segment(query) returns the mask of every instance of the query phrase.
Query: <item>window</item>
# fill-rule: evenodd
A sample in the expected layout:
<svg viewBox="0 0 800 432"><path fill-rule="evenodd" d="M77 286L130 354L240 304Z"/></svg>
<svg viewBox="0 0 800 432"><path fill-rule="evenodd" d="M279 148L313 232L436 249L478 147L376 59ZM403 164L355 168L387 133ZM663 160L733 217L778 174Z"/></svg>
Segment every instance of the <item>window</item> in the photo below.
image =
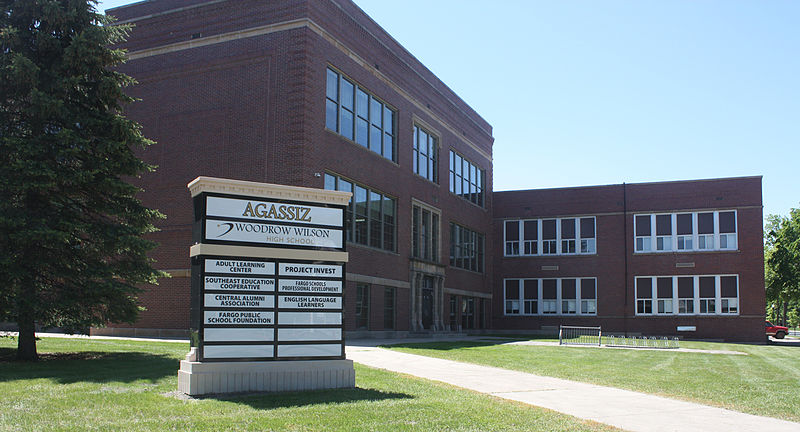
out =
<svg viewBox="0 0 800 432"><path fill-rule="evenodd" d="M576 251L576 238L575 219L560 219L561 231L561 254L574 254Z"/></svg>
<svg viewBox="0 0 800 432"><path fill-rule="evenodd" d="M412 206L412 257L419 259L434 262L439 262L439 214L429 209L416 205Z"/></svg>
<svg viewBox="0 0 800 432"><path fill-rule="evenodd" d="M738 276L720 276L720 298L721 296L720 304L721 308L720 312L723 314L738 314Z"/></svg>
<svg viewBox="0 0 800 432"><path fill-rule="evenodd" d="M562 305L561 314L577 314L576 289L576 279L561 279L561 291Z"/></svg>
<svg viewBox="0 0 800 432"><path fill-rule="evenodd" d="M462 329L473 329L475 325L475 303L474 298L470 297L463 297L462 300L461 319L462 317Z"/></svg>
<svg viewBox="0 0 800 432"><path fill-rule="evenodd" d="M415 173L435 183L438 183L438 139L429 132L414 124L413 131L413 169Z"/></svg>
<svg viewBox="0 0 800 432"><path fill-rule="evenodd" d="M542 220L542 254L544 255L557 254L556 226L556 222L555 218L550 220Z"/></svg>
<svg viewBox="0 0 800 432"><path fill-rule="evenodd" d="M483 235L455 223L450 223L451 232L450 249L450 265L456 267L477 272L483 272L484 248L484 237Z"/></svg>
<svg viewBox="0 0 800 432"><path fill-rule="evenodd" d="M578 218L519 220L505 220L504 225L505 246L504 250L505 256L559 255L592 254L596 253L595 217L582 217Z"/></svg>
<svg viewBox="0 0 800 432"><path fill-rule="evenodd" d="M735 315L739 313L738 289L738 275L704 275L700 276L678 276L636 277L636 315L662 314L703 315L717 315L726 314Z"/></svg>
<svg viewBox="0 0 800 432"><path fill-rule="evenodd" d="M694 300L695 298L694 277L677 277L678 285L678 314L695 314Z"/></svg>
<svg viewBox="0 0 800 432"><path fill-rule="evenodd" d="M535 315L542 314L565 315L596 315L596 278L563 278L561 279L504 279L504 288L505 315Z"/></svg>
<svg viewBox="0 0 800 432"><path fill-rule="evenodd" d="M450 330L457 330L457 296L449 296L449 320Z"/></svg>
<svg viewBox="0 0 800 432"><path fill-rule="evenodd" d="M711 276L706 276L704 277L699 277L699 289L700 301L699 314L714 314L716 311L716 300L715 277Z"/></svg>
<svg viewBox="0 0 800 432"><path fill-rule="evenodd" d="M674 314L673 305L673 277L660 277L655 280L657 281L656 286L657 303L655 312L658 314Z"/></svg>
<svg viewBox="0 0 800 432"><path fill-rule="evenodd" d="M394 124L396 112L367 91L332 69L328 68L326 83L326 128L375 152L390 160L395 161L395 143Z"/></svg>
<svg viewBox="0 0 800 432"><path fill-rule="evenodd" d="M636 278L636 314L652 314L652 279L648 277L646 278Z"/></svg>
<svg viewBox="0 0 800 432"><path fill-rule="evenodd" d="M691 213L653 214L634 215L635 233L635 252L669 252L721 250L737 250L736 211L710 211ZM650 229L654 226L655 230Z"/></svg>
<svg viewBox="0 0 800 432"><path fill-rule="evenodd" d="M369 290L370 286L367 284L357 284L356 286L357 292L355 310L356 329L368 329L369 307Z"/></svg>
<svg viewBox="0 0 800 432"><path fill-rule="evenodd" d="M353 196L345 212L345 229L348 242L369 246L390 251L395 251L396 204L396 200L379 192L326 172L324 182L325 189L352 192Z"/></svg>
<svg viewBox="0 0 800 432"><path fill-rule="evenodd" d="M596 314L596 279L581 279L581 289L580 293L581 305L581 314Z"/></svg>
<svg viewBox="0 0 800 432"><path fill-rule="evenodd" d="M395 297L396 289L393 287L385 287L384 292L384 329L395 329Z"/></svg>
<svg viewBox="0 0 800 432"><path fill-rule="evenodd" d="M483 192L484 184L485 171L480 169L474 164L459 154L451 150L450 153L450 192L455 194L479 206L484 207L484 196Z"/></svg>
<svg viewBox="0 0 800 432"><path fill-rule="evenodd" d="M505 239L505 256L517 256L520 254L519 239L519 229L520 221L505 221L504 225Z"/></svg>

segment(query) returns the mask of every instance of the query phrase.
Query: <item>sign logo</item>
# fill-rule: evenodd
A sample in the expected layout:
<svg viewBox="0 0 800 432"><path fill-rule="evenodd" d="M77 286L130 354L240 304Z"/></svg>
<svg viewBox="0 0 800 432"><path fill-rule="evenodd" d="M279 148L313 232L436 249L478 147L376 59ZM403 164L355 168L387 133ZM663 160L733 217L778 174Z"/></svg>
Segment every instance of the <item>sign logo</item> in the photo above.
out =
<svg viewBox="0 0 800 432"><path fill-rule="evenodd" d="M217 224L217 226L218 228L222 226L227 226L228 228L226 231L221 234L220 234L216 237L221 237L225 235L230 232L233 228L233 223L219 223L221 224Z"/></svg>

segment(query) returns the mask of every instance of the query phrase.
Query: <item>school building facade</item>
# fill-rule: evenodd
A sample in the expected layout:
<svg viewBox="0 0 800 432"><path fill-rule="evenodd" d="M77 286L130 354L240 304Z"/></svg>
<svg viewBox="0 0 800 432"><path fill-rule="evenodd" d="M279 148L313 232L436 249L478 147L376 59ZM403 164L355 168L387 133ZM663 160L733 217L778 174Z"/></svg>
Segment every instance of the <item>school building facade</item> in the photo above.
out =
<svg viewBox="0 0 800 432"><path fill-rule="evenodd" d="M139 81L128 93L140 99L125 114L142 124L144 135L158 142L141 155L159 169L139 180L144 203L168 215L152 238L160 243L152 258L173 276L139 296L146 309L135 324L94 329L94 333L160 336L185 335L189 318L189 248L192 243L192 203L186 185L198 175L348 191L354 194L346 216L348 262L344 306L347 335L402 336L416 333L503 330L548 332L560 324L601 325L605 331L674 336L678 326L696 328L685 337L763 340L764 299L761 186L759 177L540 190L492 192L492 127L350 0L288 0L264 1L152 0L113 9L107 13L135 26L125 45L130 60L120 69Z"/></svg>

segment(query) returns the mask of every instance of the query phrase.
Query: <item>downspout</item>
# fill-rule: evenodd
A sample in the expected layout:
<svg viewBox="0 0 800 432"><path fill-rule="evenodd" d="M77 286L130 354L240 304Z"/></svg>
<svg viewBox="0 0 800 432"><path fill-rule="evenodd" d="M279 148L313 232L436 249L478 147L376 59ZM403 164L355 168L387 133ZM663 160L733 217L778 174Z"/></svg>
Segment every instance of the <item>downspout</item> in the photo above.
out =
<svg viewBox="0 0 800 432"><path fill-rule="evenodd" d="M623 327L626 338L628 335L628 326L629 288L628 254L628 249L627 214L627 204L626 185L623 181L622 188L623 186L623 218L624 240L624 264L625 284L624 282L625 292L624 297L625 299L623 321Z"/></svg>

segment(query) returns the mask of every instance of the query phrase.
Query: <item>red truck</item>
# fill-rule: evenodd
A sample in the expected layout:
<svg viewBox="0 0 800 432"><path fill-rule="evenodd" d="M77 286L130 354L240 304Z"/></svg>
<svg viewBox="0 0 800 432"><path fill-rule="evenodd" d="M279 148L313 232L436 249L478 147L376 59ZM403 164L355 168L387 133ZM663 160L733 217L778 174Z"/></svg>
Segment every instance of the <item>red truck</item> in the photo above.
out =
<svg viewBox="0 0 800 432"><path fill-rule="evenodd" d="M788 333L788 328L783 326L778 326L774 325L768 321L766 321L766 336L772 336L777 339L783 339Z"/></svg>

